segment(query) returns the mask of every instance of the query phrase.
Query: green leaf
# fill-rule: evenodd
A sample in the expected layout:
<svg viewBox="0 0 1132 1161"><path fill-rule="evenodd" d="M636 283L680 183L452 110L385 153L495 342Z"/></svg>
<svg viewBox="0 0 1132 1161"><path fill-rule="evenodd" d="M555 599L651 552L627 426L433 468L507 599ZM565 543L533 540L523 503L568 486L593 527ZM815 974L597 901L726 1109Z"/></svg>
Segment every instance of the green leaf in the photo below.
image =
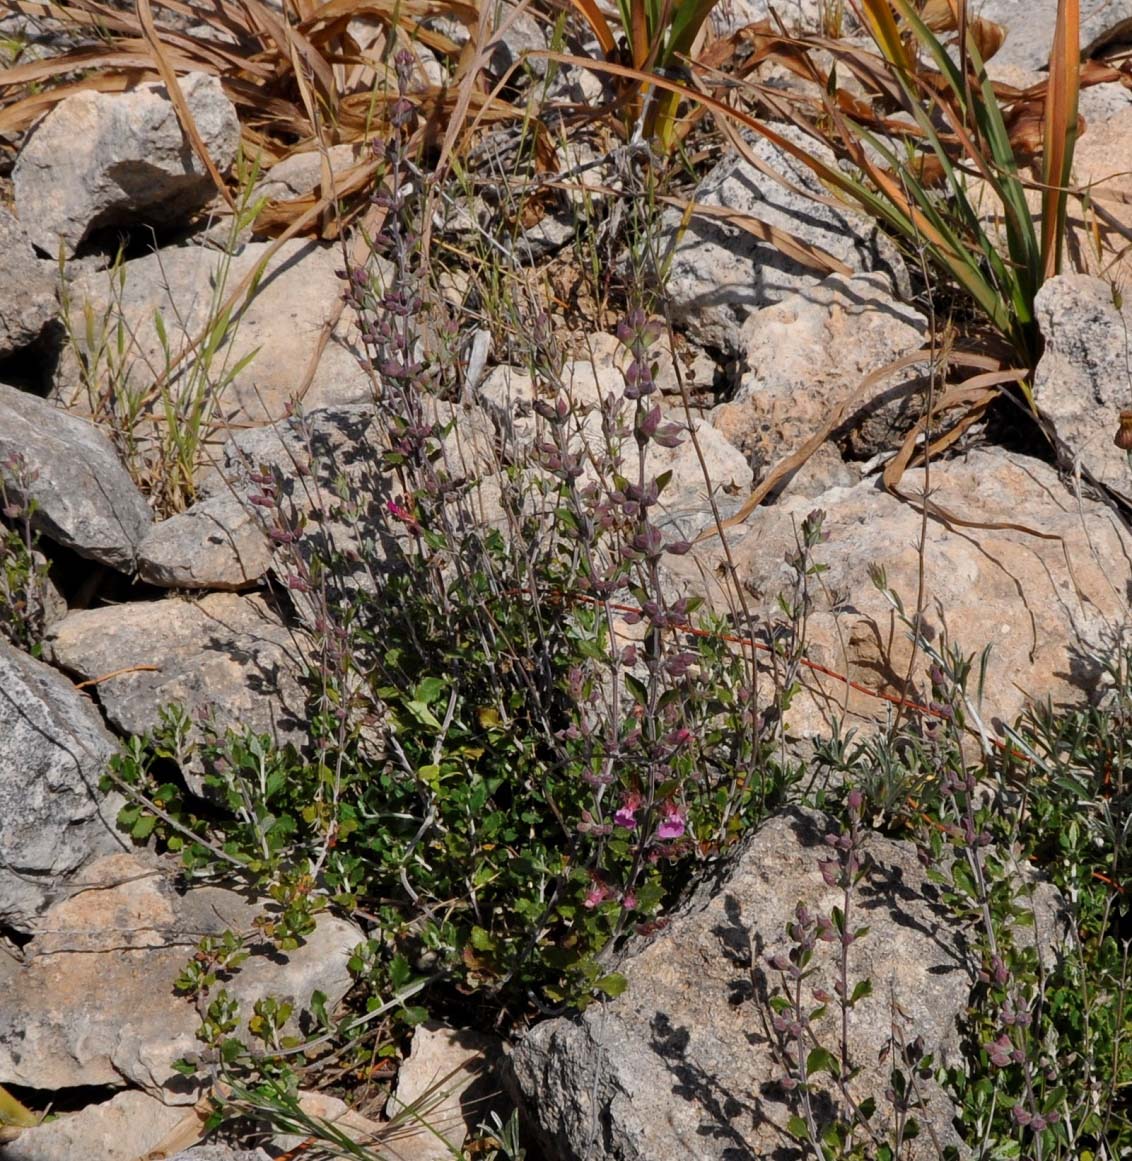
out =
<svg viewBox="0 0 1132 1161"><path fill-rule="evenodd" d="M611 998L619 996L625 992L628 986L627 978L622 974L614 972L604 975L594 982L593 987Z"/></svg>
<svg viewBox="0 0 1132 1161"><path fill-rule="evenodd" d="M645 684L639 679L629 673L625 673L624 677L628 690L635 701L642 706L646 706L648 699L648 693Z"/></svg>
<svg viewBox="0 0 1132 1161"><path fill-rule="evenodd" d="M799 1116L795 1115L790 1117L787 1123L787 1130L794 1138L800 1141L808 1141L809 1137L808 1130L805 1120Z"/></svg>
<svg viewBox="0 0 1132 1161"><path fill-rule="evenodd" d="M420 681L414 689L414 699L419 702L430 704L438 699L444 692L448 684L444 679L437 677L427 677Z"/></svg>
<svg viewBox="0 0 1132 1161"><path fill-rule="evenodd" d="M143 840L149 837L153 831L158 820L156 816L152 815L144 815L137 820L132 827L130 833L132 838L136 840Z"/></svg>
<svg viewBox="0 0 1132 1161"><path fill-rule="evenodd" d="M470 942L476 950L493 952L497 950L497 942L491 934L485 929L479 926L473 926L470 938Z"/></svg>
<svg viewBox="0 0 1132 1161"><path fill-rule="evenodd" d="M807 1057L807 1074L811 1076L821 1072L828 1072L835 1077L839 1074L839 1063L836 1057L828 1050L823 1047L819 1046L812 1049Z"/></svg>
<svg viewBox="0 0 1132 1161"><path fill-rule="evenodd" d="M442 728L441 723L431 711L425 702L414 699L406 702L405 707L412 716L420 723L438 731Z"/></svg>
<svg viewBox="0 0 1132 1161"><path fill-rule="evenodd" d="M854 987L848 1002L848 1007L853 1007L858 1001L871 995L872 989L871 979L864 979L859 981Z"/></svg>

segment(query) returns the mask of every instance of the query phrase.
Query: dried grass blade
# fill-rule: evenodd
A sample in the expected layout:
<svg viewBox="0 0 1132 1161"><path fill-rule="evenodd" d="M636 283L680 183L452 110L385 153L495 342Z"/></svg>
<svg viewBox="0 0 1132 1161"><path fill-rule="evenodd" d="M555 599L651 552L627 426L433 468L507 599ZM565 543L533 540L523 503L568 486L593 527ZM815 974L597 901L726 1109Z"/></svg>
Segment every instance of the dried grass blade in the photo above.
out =
<svg viewBox="0 0 1132 1161"><path fill-rule="evenodd" d="M593 0L570 0L571 5L580 13L596 37L603 52L608 57L615 55L616 51L616 42L608 23Z"/></svg>
<svg viewBox="0 0 1132 1161"><path fill-rule="evenodd" d="M1079 0L1059 0L1057 23L1049 64L1049 88L1045 116L1041 243L1041 263L1043 280L1059 272L1061 266L1070 178L1078 120L1078 99L1080 68L1080 21Z"/></svg>
<svg viewBox="0 0 1132 1161"><path fill-rule="evenodd" d="M665 204L689 211L691 216L709 217L721 220L773 246L784 255L824 276L835 273L850 277L854 274L852 269L826 251L760 219L723 206L717 206L660 195L657 200Z"/></svg>
<svg viewBox="0 0 1132 1161"><path fill-rule="evenodd" d="M868 24L878 45L887 59L899 69L906 72L911 70L913 62L903 41L891 7L888 0L861 0L861 6Z"/></svg>
<svg viewBox="0 0 1132 1161"><path fill-rule="evenodd" d="M333 70L303 31L280 20L264 6L260 5L258 11L266 34L274 43L281 57L288 62L293 61L293 53L297 51L315 79L320 88L328 100L333 100L335 89ZM298 75L297 65L292 66Z"/></svg>
<svg viewBox="0 0 1132 1161"><path fill-rule="evenodd" d="M989 387L973 388L964 383L949 389L936 401L930 416L922 416L907 434L897 452L886 464L881 480L886 490L896 495L901 478L919 451L918 441L930 422L935 423L942 414L957 408L964 408L969 414L976 409L983 409L997 397L997 392ZM1010 372L1009 377L1017 373Z"/></svg>
<svg viewBox="0 0 1132 1161"><path fill-rule="evenodd" d="M921 350L902 357L872 372L835 408L823 426L817 431L794 453L774 466L752 494L734 514L703 532L696 539L695 544L722 535L724 531L744 522L757 507L774 491L781 482L802 467L842 422L851 409L859 405L877 385L897 371L929 361L933 352Z"/></svg>

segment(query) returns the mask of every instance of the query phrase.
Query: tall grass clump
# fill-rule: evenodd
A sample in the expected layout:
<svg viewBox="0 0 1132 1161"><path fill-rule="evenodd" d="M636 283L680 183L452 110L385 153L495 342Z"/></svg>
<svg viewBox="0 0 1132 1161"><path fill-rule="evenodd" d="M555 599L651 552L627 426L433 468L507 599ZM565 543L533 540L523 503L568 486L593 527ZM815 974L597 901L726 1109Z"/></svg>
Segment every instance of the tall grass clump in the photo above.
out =
<svg viewBox="0 0 1132 1161"><path fill-rule="evenodd" d="M697 87L622 64L590 61L588 67L628 80L649 83L711 111L721 123L751 130L809 168L832 193L874 217L917 263L967 295L1005 343L1023 378L1035 365L1040 351L1032 303L1043 282L1062 268L1073 153L1078 130L1077 97L1080 83L1079 0L1060 0L1048 81L1024 92L990 81L985 62L1001 44L1002 29L970 16L964 0L933 6L929 16L907 0L862 0L852 10L872 39L872 49L834 36L793 36L767 25L757 48L757 60L780 60L794 81L787 87L740 82L748 108L711 95L712 70L701 69ZM805 135L801 143L776 127L791 124ZM1031 207L1029 194L1040 195L1040 214ZM744 142L732 134L732 141L744 152ZM1026 175L1037 158L1036 176Z"/></svg>

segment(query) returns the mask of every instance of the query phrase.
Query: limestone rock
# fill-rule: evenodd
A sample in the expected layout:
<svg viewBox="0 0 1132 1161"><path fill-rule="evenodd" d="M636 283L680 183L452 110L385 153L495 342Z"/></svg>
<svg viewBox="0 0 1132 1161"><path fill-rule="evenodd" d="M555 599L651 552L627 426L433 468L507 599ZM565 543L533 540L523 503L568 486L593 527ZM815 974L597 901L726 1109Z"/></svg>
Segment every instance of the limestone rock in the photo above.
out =
<svg viewBox="0 0 1132 1161"><path fill-rule="evenodd" d="M1132 349L1129 344L1129 325L1132 320L1132 304L1118 310L1110 284L1084 275L1061 275L1046 282L1035 298L1035 310L1046 348L1034 374L1033 393L1036 407L1053 428L1056 447L1065 466L1075 472L1083 469L1091 478L1127 499L1132 497L1132 472L1127 453L1114 445L1121 411L1132 407Z"/></svg>
<svg viewBox="0 0 1132 1161"><path fill-rule="evenodd" d="M416 1107L428 1128L417 1122L412 1133L399 1135L397 1142L398 1154L407 1161L448 1161L480 1123L486 1119L491 1097L499 1091L495 1066L501 1059L502 1047L498 1038L478 1033L453 1029L430 1020L414 1029L411 1051L399 1070L395 1092L387 1104L386 1112L391 1118L409 1108Z"/></svg>
<svg viewBox="0 0 1132 1161"><path fill-rule="evenodd" d="M694 442L687 430L682 403L672 400L664 419L684 427L679 445L670 449L650 442L646 454L646 475L673 474L661 496L656 521L661 528L671 527L684 538L693 536L713 520L708 495L714 495L724 517L738 504L735 498L749 491L754 475L743 454L704 419L693 418ZM594 356L595 361L577 359L564 364L557 386L573 412L575 446L588 448L594 457L604 455L605 437L602 431L600 406L611 393L619 399L625 385L620 369L607 350ZM479 398L518 447L531 446L537 435L531 409L536 397L546 397L545 387L537 388L527 373L517 368L500 365L490 371L479 388ZM584 481L591 482L598 476L591 462L584 463ZM633 403L623 401L620 413L631 425ZM629 439L626 451L635 466L635 447ZM702 452L707 470L706 478L699 456Z"/></svg>
<svg viewBox="0 0 1132 1161"><path fill-rule="evenodd" d="M1086 124L1086 130L1075 142L1072 179L1076 188L1089 190L1096 203L1103 204L1106 217L1105 233L1114 239L1132 227L1132 95L1120 85L1104 84L1083 89L1079 99L1079 112ZM1106 245L1098 254L1092 231L1094 224L1071 213L1068 228L1073 264L1065 268L1095 275L1111 285L1126 287L1132 274L1132 261L1124 245ZM1132 2L1126 6L1132 14Z"/></svg>
<svg viewBox="0 0 1132 1161"><path fill-rule="evenodd" d="M168 1161L271 1161L269 1155L261 1149L239 1149L222 1143L203 1144L178 1153Z"/></svg>
<svg viewBox="0 0 1132 1161"><path fill-rule="evenodd" d="M32 344L58 315L58 306L55 295L55 265L36 257L26 233L20 224L8 210L0 208L0 357Z"/></svg>
<svg viewBox="0 0 1132 1161"><path fill-rule="evenodd" d="M147 503L122 466L108 438L87 420L70 414L44 400L0 383L0 469L10 495L24 503L32 499L36 507L32 522L42 534L86 557L127 572L133 571L137 545L153 520ZM23 473L9 463L12 457L22 457ZM27 477L28 487L21 486L21 473Z"/></svg>
<svg viewBox="0 0 1132 1161"><path fill-rule="evenodd" d="M183 222L216 194L212 180L185 135L164 85L146 84L124 93L77 92L56 104L25 141L13 171L16 208L35 245L49 257L56 258L61 248L70 257L93 228L119 224L171 225ZM239 125L235 109L224 94L219 79L199 72L179 78L183 95L212 160L222 174L233 163L239 141Z"/></svg>
<svg viewBox="0 0 1132 1161"><path fill-rule="evenodd" d="M103 724L97 708L57 671L0 640L0 924L25 932L36 913L66 890L66 882L93 857L125 846L113 827L121 797L103 795L97 786L116 744Z"/></svg>
<svg viewBox="0 0 1132 1161"><path fill-rule="evenodd" d="M153 584L176 588L238 590L260 582L272 564L273 548L267 530L278 515L251 501L272 490L251 477L271 472L278 484L279 511L293 520L319 509L319 518L305 529L297 551L326 553L333 541L341 544L351 531L330 519L330 509L336 505L335 485L340 478L348 480L352 495L370 495L372 503L389 490L376 466L372 428L375 410L371 403L312 410L302 417L234 433L225 444L215 469L200 482L200 499L191 508L157 525L139 548L139 573Z"/></svg>
<svg viewBox="0 0 1132 1161"><path fill-rule="evenodd" d="M926 337L926 320L916 311L893 300L885 275L863 275L849 280L836 275L756 312L744 323L740 338L746 367L734 399L713 409L711 422L764 471L797 451L847 399L858 397L846 414L840 440L857 459L895 449L919 416L925 385L922 366L904 368L861 395L859 388L868 375L921 348Z"/></svg>
<svg viewBox="0 0 1132 1161"><path fill-rule="evenodd" d="M6 1002L0 1010L0 1082L49 1090L80 1085L139 1086L170 1104L192 1103L198 1094L172 1067L173 1062L202 1048L195 1036L201 1017L191 1001L174 993L174 983L202 936L254 932L253 921L275 905L217 887L198 887L186 892L177 890L171 877L151 860L125 853L104 858L87 868L83 890L52 907L37 923L35 936L23 949L24 963L0 968ZM313 990L324 992L330 1009L342 999L352 982L346 963L352 950L363 938L359 928L323 913L314 932L295 951L283 952L250 937L251 955L224 985L240 1003L240 1019L251 1017L255 1001L268 996L293 996L297 1015L308 1010Z"/></svg>
<svg viewBox="0 0 1132 1161"><path fill-rule="evenodd" d="M261 177L252 194L253 202L263 197L273 201L288 201L308 195L322 183L323 155L318 149L290 155L275 164ZM358 152L353 145L334 145L326 149L326 159L333 174L344 171L359 161Z"/></svg>
<svg viewBox="0 0 1132 1161"><path fill-rule="evenodd" d="M1008 31L1006 41L993 60L996 65L1015 65L1034 71L1043 71L1047 68L1056 27L1058 7L1057 0L984 0L978 11L979 16L1003 25ZM1125 0L1080 0L1080 43L1083 57L1087 59L1094 51L1113 37L1124 33L1132 20L1132 4Z"/></svg>
<svg viewBox="0 0 1132 1161"><path fill-rule="evenodd" d="M185 511L156 524L139 546L138 569L140 576L151 584L169 588L239 591L257 584L271 566L272 548L253 510L236 495L229 492L202 499Z"/></svg>
<svg viewBox="0 0 1132 1161"><path fill-rule="evenodd" d="M678 349L675 357L667 339L663 339L648 350L650 362L656 365L653 377L659 391L665 396L680 396L682 386L691 394L713 387L717 373L717 365L705 352L690 344ZM614 367L623 374L632 361L632 353L614 334L599 332L589 337L585 344L585 356L596 368ZM606 381L615 384L622 381L613 379Z"/></svg>
<svg viewBox="0 0 1132 1161"><path fill-rule="evenodd" d="M792 810L768 823L748 841L722 883L702 891L650 941L632 941L616 968L628 978L628 991L610 1002L592 1006L576 1019L552 1019L537 1025L520 1041L512 1056L513 1086L549 1155L569 1161L598 1155L634 1161L681 1157L708 1159L771 1157L791 1141L784 1126L795 1108L781 1084L783 1047L772 1028L768 1001L783 985L767 958L789 951L788 927L802 902L816 918L841 902L841 890L825 886L818 863L828 856L821 816ZM857 916L870 930L850 949L850 985L869 978L874 991L849 1011L847 1052L860 1071L849 1083L856 1100L875 1096L879 1124L891 1122L890 1070L901 1063L899 1043L893 1044L893 1012L904 1013L899 1036L909 1045L918 1036L937 1064L962 1061L960 1027L979 966L969 960L966 940L909 845L873 835L868 844L874 866L858 889ZM917 1120L930 1126L940 1144L962 1146L951 1123L955 1110L942 1088L924 1080ZM819 941L805 990L807 1008L817 1007L810 992L820 986L833 994L839 952ZM839 1048L840 1009L833 1003L814 1026L821 1044ZM819 1078L818 1114L824 1122L841 1103L834 1085ZM927 1131L906 1146L911 1159L938 1161L938 1148Z"/></svg>
<svg viewBox="0 0 1132 1161"><path fill-rule="evenodd" d="M25 1131L3 1148L4 1161L61 1161L65 1158L88 1158L92 1161L135 1161L155 1148L184 1117L184 1109L170 1106L145 1092L131 1090L116 1094L109 1100L87 1106L76 1113L65 1115Z"/></svg>
<svg viewBox="0 0 1132 1161"><path fill-rule="evenodd" d="M676 245L666 285L675 321L703 346L733 355L741 349L740 329L751 313L821 281L823 274L786 256L772 245L714 217L694 217ZM719 163L696 189L694 201L754 217L826 252L855 273L880 270L890 273L900 293L907 296L907 275L896 249L871 220L853 208L836 208L786 188L736 154ZM829 195L809 169L761 137L750 144L754 155L794 186L828 202ZM661 245L680 228L680 213L667 212ZM779 127L779 131L810 150L817 148L811 139L802 137L797 130Z"/></svg>
<svg viewBox="0 0 1132 1161"><path fill-rule="evenodd" d="M231 316L226 339L212 357L207 377L195 389L211 391L216 420L238 426L260 424L282 418L299 389L326 322L340 299L343 285L336 272L342 265L341 253L332 248L292 239L267 258L271 243L248 243L232 259L200 246L172 247L125 263L117 270L81 273L68 288L74 318L89 314L95 319L94 340L97 344L122 322L131 338L122 387L145 392L166 361L155 316L161 316L171 353L178 356L214 320L219 304L249 275L263 266L255 294ZM303 406L307 409L368 400L374 383L359 365L360 349L352 314L346 310L320 358ZM57 368L53 392L69 406L81 406L85 396L77 354L88 355L83 328L78 328L80 351L65 350ZM171 390L188 391L187 368L191 358L171 382Z"/></svg>
<svg viewBox="0 0 1132 1161"><path fill-rule="evenodd" d="M1132 541L1116 515L1104 504L1071 495L1048 464L997 449L978 449L965 456L931 464L931 499L941 509L968 523L949 525L941 516L925 522L923 616L938 648L952 642L969 656L991 646L980 712L989 731L1014 722L1026 705L1051 699L1055 706L1082 702L1103 674L1099 661L1128 630L1127 590L1132 580ZM870 565L879 565L910 616L917 612L922 514L869 479L851 488L834 488L813 499L786 494L778 504L755 511L742 525L727 532L736 569L755 611L772 616L778 594L791 591L792 575L783 557L798 550L798 527L813 508L823 509L826 541L814 548L814 562L829 566L810 590L812 605L806 627L808 658L876 692L901 695L910 659L908 632L869 576ZM884 720L889 705L834 680L802 670L808 692L790 707L787 724L801 736L826 732L834 718L857 723ZM717 542L706 541L685 559L666 559L666 568L697 593L722 562ZM907 694L922 703L932 697L922 650ZM899 487L911 498L923 494L924 470L907 471ZM722 611L727 608L724 593L708 593Z"/></svg>
<svg viewBox="0 0 1132 1161"><path fill-rule="evenodd" d="M297 677L301 670L298 639L262 597L219 593L194 601L172 599L133 603L74 612L53 628L47 645L55 664L86 678L116 673L99 684L100 702L110 723L124 734L142 734L158 726L161 708L174 704L184 707L194 723L192 737L200 737L197 721L210 717L221 734L226 727L271 735L279 743L305 738L305 698ZM185 772L191 785L199 789L200 759L196 755Z"/></svg>

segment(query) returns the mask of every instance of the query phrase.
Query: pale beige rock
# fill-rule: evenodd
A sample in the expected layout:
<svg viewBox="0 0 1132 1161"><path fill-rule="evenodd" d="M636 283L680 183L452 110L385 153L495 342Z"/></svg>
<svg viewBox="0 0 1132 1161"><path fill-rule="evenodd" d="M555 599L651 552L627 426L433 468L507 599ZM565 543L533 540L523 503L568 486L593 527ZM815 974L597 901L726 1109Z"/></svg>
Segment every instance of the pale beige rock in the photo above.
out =
<svg viewBox="0 0 1132 1161"><path fill-rule="evenodd" d="M1023 524L1046 535L1045 539L1014 529L926 522L923 613L939 647L946 638L969 656L991 646L981 713L989 731L1014 721L1027 704L1050 698L1056 705L1081 701L1100 679L1099 658L1117 641L1128 626L1127 587L1132 580L1132 542L1115 515L1102 504L1070 495L1051 467L1011 452L983 450L931 466L931 500L966 522ZM824 509L827 541L815 548L813 560L829 568L809 584L813 605L806 628L809 658L879 693L900 694L911 656L907 631L869 577L869 565L881 566L910 615L917 611L922 515L868 480L852 488L834 488L814 499L787 496L777 505L759 510L727 534L739 578L756 610L773 618L777 594L790 591L791 575L783 556L797 549L798 528L812 508ZM786 719L796 735L825 733L834 718L854 722L884 720L891 706L834 680L802 671L811 694L796 700ZM698 593L724 562L716 541L704 541L689 558L666 558L666 568ZM921 702L931 696L922 650L912 675L912 696ZM911 497L923 492L924 472L907 471L900 488ZM725 596L718 591L710 596L726 610Z"/></svg>
<svg viewBox="0 0 1132 1161"><path fill-rule="evenodd" d="M230 261L214 250L196 246L170 248L124 263L120 270L81 274L69 287L70 308L82 354L90 356L83 319L88 312L93 319L95 344L113 334L120 320L131 338L124 371L115 387L146 393L164 371L166 361L154 318L161 314L172 354L177 356L204 331L222 299L266 261L256 293L241 311L234 311L228 337L195 389L210 391L216 422L237 427L280 419L300 389L326 321L334 311L345 286L335 273L344 264L340 250L297 240L285 242L268 261L269 243L248 243ZM370 399L374 382L359 364L360 347L352 312L345 310L317 364L315 376L301 403L307 409ZM89 407L75 351L66 347L56 372L53 394L71 408ZM184 372L173 377L171 390L184 392L191 389ZM251 361L233 376L232 371L248 355Z"/></svg>
<svg viewBox="0 0 1132 1161"><path fill-rule="evenodd" d="M241 1004L241 1020L250 1017L255 1000L268 996L293 996L297 1013L307 1010L313 990L323 991L331 1009L352 985L346 961L363 934L352 925L327 914L320 916L316 931L294 952L275 951L254 931L253 920L275 907L214 886L178 892L168 871L143 856L123 853L98 860L84 870L83 888L42 915L33 938L23 949L24 963L0 968L0 981L7 1001L0 1010L0 1082L50 1090L88 1084L119 1086L132 1082L172 1104L194 1102L197 1090L171 1069L173 1061L202 1049L194 1034L201 1021L193 1002L174 993L174 984L201 937L230 930L246 934L252 955L224 984Z"/></svg>
<svg viewBox="0 0 1132 1161"><path fill-rule="evenodd" d="M222 734L226 727L268 734L280 743L305 737L305 694L299 683L301 637L285 626L264 597L217 593L192 601L171 598L74 612L53 627L48 645L53 662L85 679L107 677L98 684L101 705L109 721L124 734L146 733L158 726L161 708L174 704L183 706L194 720L210 714ZM200 775L199 758L192 759L184 773ZM200 737L199 727L194 724L192 737Z"/></svg>
<svg viewBox="0 0 1132 1161"><path fill-rule="evenodd" d="M1084 275L1063 275L1049 280L1036 295L1035 312L1044 340L1044 351L1033 377L1033 400L1051 430L1060 460L1070 472L1097 481L1127 501L1132 499L1132 464L1126 451L1114 445L1122 411L1132 408L1132 354L1129 325L1132 320L1132 301L1118 306L1110 283Z"/></svg>
<svg viewBox="0 0 1132 1161"><path fill-rule="evenodd" d="M713 387L717 369L715 362L703 351L690 344L679 351L675 357L667 339L663 338L648 349L648 362L656 365L653 377L659 391L665 395L681 395L681 383L690 395ZM588 337L583 345L586 357L594 366L603 369L613 367L623 374L633 360L632 352L612 333L599 332Z"/></svg>
<svg viewBox="0 0 1132 1161"><path fill-rule="evenodd" d="M593 360L568 360L555 382L534 382L526 370L498 365L484 379L477 394L516 448L532 447L539 429L531 410L536 398L555 403L560 397L568 403L572 417L569 423L573 449L583 454L583 485L598 481L600 473L595 464L605 456L606 438L602 430L601 403L611 395L619 401L616 411L629 432L623 446L624 463L635 479L637 450L632 435L633 402L620 399L625 387L623 376L606 344L599 342L606 349ZM704 419L693 417L694 441L686 427L686 416L680 400L668 400L663 419L681 426L681 442L673 449L650 442L646 452L646 475L650 477L672 472L671 480L660 496L658 524L688 538L712 520L709 497L714 495L724 517L736 506L736 498L749 490L754 476L745 456ZM652 399L662 403L659 392ZM607 475L601 482L609 486Z"/></svg>
<svg viewBox="0 0 1132 1161"><path fill-rule="evenodd" d="M1074 240L1073 265L1066 264L1066 272L1082 268L1107 282L1126 286L1132 273L1132 263L1128 251L1128 232L1132 227L1132 105L1123 86L1105 85L1084 90L1081 95L1080 112L1086 122L1086 132L1078 138L1074 152L1073 178L1076 188L1087 189L1096 206L1115 221L1115 226L1100 219L1095 211L1082 212L1079 203L1071 200L1069 217ZM1104 249L1097 252L1095 229L1105 241Z"/></svg>
<svg viewBox="0 0 1132 1161"><path fill-rule="evenodd" d="M415 1161L447 1161L486 1117L493 1099L500 1091L494 1068L502 1057L502 1046L498 1038L475 1032L456 1030L432 1021L419 1026L414 1032L411 1051L399 1070L396 1088L386 1107L388 1116L405 1115L406 1132L398 1141L399 1152ZM407 1109L415 1109L428 1128L406 1113Z"/></svg>
<svg viewBox="0 0 1132 1161"><path fill-rule="evenodd" d="M84 1158L90 1161L134 1161L150 1152L184 1117L184 1109L170 1106L145 1092L131 1090L119 1093L110 1099L27 1130L3 1148L4 1161L64 1161L71 1158Z"/></svg>
<svg viewBox="0 0 1132 1161"><path fill-rule="evenodd" d="M752 315L742 327L740 342L745 369L734 399L712 410L712 423L750 458L761 474L791 455L825 425L838 406L850 402L837 441L857 458L865 459L881 451L894 449L919 416L927 386L923 367L905 367L862 391L866 378L923 347L928 327L922 314L894 300L886 275L872 274L848 279L836 274Z"/></svg>
<svg viewBox="0 0 1132 1161"><path fill-rule="evenodd" d="M353 1110L342 1100L325 1092L299 1090L298 1097L300 1108L310 1117L332 1126L333 1130L346 1136L355 1144L364 1148L373 1148L385 1139L389 1129L383 1123L375 1121ZM297 1150L307 1138L308 1134L277 1133L274 1139L275 1147L284 1151Z"/></svg>

